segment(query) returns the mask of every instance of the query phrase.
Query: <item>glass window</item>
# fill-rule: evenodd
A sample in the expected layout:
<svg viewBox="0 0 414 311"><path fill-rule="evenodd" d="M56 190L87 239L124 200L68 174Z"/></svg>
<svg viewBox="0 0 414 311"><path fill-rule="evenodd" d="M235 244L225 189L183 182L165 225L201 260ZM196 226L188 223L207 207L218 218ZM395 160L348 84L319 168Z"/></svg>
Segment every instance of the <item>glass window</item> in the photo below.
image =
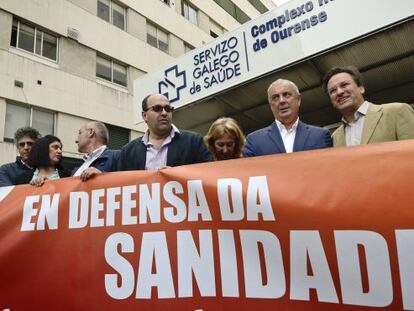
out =
<svg viewBox="0 0 414 311"><path fill-rule="evenodd" d="M257 0L248 0L261 14L262 12L262 14L267 12L269 10L266 7L261 1Z"/></svg>
<svg viewBox="0 0 414 311"><path fill-rule="evenodd" d="M18 24L17 20L13 20L12 27L11 41L10 44L12 46L17 47L17 36L18 28Z"/></svg>
<svg viewBox="0 0 414 311"><path fill-rule="evenodd" d="M28 52L33 53L39 56L47 58L54 61L57 61L58 47L58 38L55 36L41 30L36 27L33 27L16 20L13 20L11 40L11 46L24 50Z"/></svg>
<svg viewBox="0 0 414 311"><path fill-rule="evenodd" d="M101 57L97 56L97 64L96 75L101 78L108 80L108 81L112 81L111 65L111 61Z"/></svg>
<svg viewBox="0 0 414 311"><path fill-rule="evenodd" d="M113 25L114 25L123 30L125 29L125 9L121 6L114 3L112 3L112 17Z"/></svg>
<svg viewBox="0 0 414 311"><path fill-rule="evenodd" d="M30 109L26 107L11 104L7 103L6 108L6 118L5 123L4 138L8 141L14 141L14 134L17 129L21 127L30 125Z"/></svg>
<svg viewBox="0 0 414 311"><path fill-rule="evenodd" d="M183 16L192 23L196 25L198 25L198 10L191 6L188 2L184 1L182 6L183 10Z"/></svg>
<svg viewBox="0 0 414 311"><path fill-rule="evenodd" d="M164 31L158 28L153 25L148 23L147 26L147 43L161 50L166 53L168 53L169 49L169 34Z"/></svg>
<svg viewBox="0 0 414 311"><path fill-rule="evenodd" d="M113 62L113 82L121 85L126 86L127 84L127 70L125 66Z"/></svg>
<svg viewBox="0 0 414 311"><path fill-rule="evenodd" d="M112 24L117 27L123 30L126 30L126 26L125 28L126 22L125 23L126 15L126 9L122 6L110 0L98 0L98 10L97 15L101 18Z"/></svg>
<svg viewBox="0 0 414 311"><path fill-rule="evenodd" d="M20 25L18 37L18 47L32 53L34 52L34 37L35 29L29 26L20 23Z"/></svg>
<svg viewBox="0 0 414 311"><path fill-rule="evenodd" d="M32 109L32 124L31 126L37 129L42 135L42 136L48 134L53 134L54 130L54 113L47 111L42 110Z"/></svg>
<svg viewBox="0 0 414 311"><path fill-rule="evenodd" d="M158 46L160 50L165 51L163 52L168 53L168 34L165 32L159 29L157 29L158 42Z"/></svg>
<svg viewBox="0 0 414 311"><path fill-rule="evenodd" d="M44 110L40 110L36 108L28 106L24 106L7 101L6 110L6 120L5 124L4 137L5 141L13 142L14 138L14 134L17 129L21 127L27 126L31 126L35 128L39 131L41 135L54 134L54 113L49 111Z"/></svg>
<svg viewBox="0 0 414 311"><path fill-rule="evenodd" d="M157 37L157 28L150 24L147 24L147 43L148 43L153 46L157 48L158 48Z"/></svg>
<svg viewBox="0 0 414 311"><path fill-rule="evenodd" d="M246 13L245 13L237 6L230 0L213 0L229 14L240 23L242 24L250 20Z"/></svg>
<svg viewBox="0 0 414 311"><path fill-rule="evenodd" d="M127 67L117 62L107 58L99 56L97 56L96 76L109 81L123 86L127 86Z"/></svg>
<svg viewBox="0 0 414 311"><path fill-rule="evenodd" d="M99 17L109 22L110 22L110 1L108 0L98 0L98 14L97 12L98 17Z"/></svg>
<svg viewBox="0 0 414 311"><path fill-rule="evenodd" d="M42 56L43 56L47 58L53 59L56 57L57 53L57 38L49 34L45 33L43 33L42 50Z"/></svg>

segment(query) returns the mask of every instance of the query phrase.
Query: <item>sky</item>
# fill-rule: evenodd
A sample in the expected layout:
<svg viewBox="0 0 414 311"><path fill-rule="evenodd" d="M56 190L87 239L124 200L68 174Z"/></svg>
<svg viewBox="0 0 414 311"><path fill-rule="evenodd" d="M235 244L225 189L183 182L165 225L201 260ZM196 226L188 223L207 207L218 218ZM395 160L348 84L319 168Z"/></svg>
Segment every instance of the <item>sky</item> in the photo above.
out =
<svg viewBox="0 0 414 311"><path fill-rule="evenodd" d="M291 0L272 0L277 6L278 4L278 6L283 4Z"/></svg>

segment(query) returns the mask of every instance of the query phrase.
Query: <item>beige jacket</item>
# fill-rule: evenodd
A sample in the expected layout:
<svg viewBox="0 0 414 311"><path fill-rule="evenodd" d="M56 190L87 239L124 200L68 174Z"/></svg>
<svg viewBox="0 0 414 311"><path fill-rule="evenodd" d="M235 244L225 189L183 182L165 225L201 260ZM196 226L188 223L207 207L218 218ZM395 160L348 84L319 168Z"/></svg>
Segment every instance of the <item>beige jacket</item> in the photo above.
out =
<svg viewBox="0 0 414 311"><path fill-rule="evenodd" d="M364 123L361 140L361 144L368 144L378 142L393 141L410 139L414 139L414 110L408 104L402 103L390 103L381 105L377 105L370 103ZM339 146L346 146L344 129L344 125L341 125L332 135L334 147Z"/></svg>

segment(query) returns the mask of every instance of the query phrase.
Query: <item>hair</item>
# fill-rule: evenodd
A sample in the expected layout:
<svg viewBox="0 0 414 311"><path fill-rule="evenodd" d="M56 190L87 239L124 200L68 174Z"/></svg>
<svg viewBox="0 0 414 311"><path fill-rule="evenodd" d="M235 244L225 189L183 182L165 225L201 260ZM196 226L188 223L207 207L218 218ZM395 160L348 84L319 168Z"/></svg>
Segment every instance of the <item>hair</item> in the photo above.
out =
<svg viewBox="0 0 414 311"><path fill-rule="evenodd" d="M216 160L217 156L215 150L214 144L217 139L219 139L226 133L234 137L235 141L235 147L234 151L236 159L242 157L242 151L245 141L245 137L242 131L235 120L231 118L227 117L222 117L213 122L204 138L204 141L207 146L209 150L213 155Z"/></svg>
<svg viewBox="0 0 414 311"><path fill-rule="evenodd" d="M155 94L150 94L146 96L145 97L142 102L142 111L147 111L148 109L148 98L153 95Z"/></svg>
<svg viewBox="0 0 414 311"><path fill-rule="evenodd" d="M86 126L88 128L93 128L95 131L96 136L98 140L102 141L105 145L108 144L109 138L109 133L107 128L104 123L97 121L91 121L93 122L89 122Z"/></svg>
<svg viewBox="0 0 414 311"><path fill-rule="evenodd" d="M49 147L53 142L58 141L62 145L61 141L58 137L51 135L47 135L43 137L36 140L31 149L27 163L29 165L35 168L53 166L50 159L49 154ZM61 168L61 162L55 167Z"/></svg>
<svg viewBox="0 0 414 311"><path fill-rule="evenodd" d="M296 84L293 82L289 80L283 79L277 79L276 81L272 82L269 86L267 91L269 104L271 101L270 97L269 95L269 91L270 93L271 88L278 84L285 83L291 85L293 88L295 95L300 95L300 92Z"/></svg>
<svg viewBox="0 0 414 311"><path fill-rule="evenodd" d="M31 127L20 127L22 128L18 128L14 134L14 140L17 147L17 145L19 140L23 138L24 137L29 137L34 140L36 141L41 135L40 134L37 130Z"/></svg>
<svg viewBox="0 0 414 311"><path fill-rule="evenodd" d="M341 73L348 73L352 78L357 85L358 86L364 86L364 84L363 79L361 74L357 68L353 66L346 66L344 67L334 67L329 70L325 75L322 81L323 89L325 93L329 96L328 88L327 86L330 79L335 75Z"/></svg>

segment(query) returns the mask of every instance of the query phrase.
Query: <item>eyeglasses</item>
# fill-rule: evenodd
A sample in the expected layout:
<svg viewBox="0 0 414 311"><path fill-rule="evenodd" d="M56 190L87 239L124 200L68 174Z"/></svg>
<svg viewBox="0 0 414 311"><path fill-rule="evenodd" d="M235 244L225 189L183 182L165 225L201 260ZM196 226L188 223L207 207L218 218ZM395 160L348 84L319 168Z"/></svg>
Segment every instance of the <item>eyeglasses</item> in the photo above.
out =
<svg viewBox="0 0 414 311"><path fill-rule="evenodd" d="M30 147L33 146L34 143L32 142L19 142L18 145L20 148L26 147L24 146L26 145Z"/></svg>
<svg viewBox="0 0 414 311"><path fill-rule="evenodd" d="M153 111L159 113L157 112L162 112L163 108L167 113L175 111L174 110L174 107L170 106L172 105L167 105L163 106L158 104L149 107L145 110L144 111L152 110Z"/></svg>

